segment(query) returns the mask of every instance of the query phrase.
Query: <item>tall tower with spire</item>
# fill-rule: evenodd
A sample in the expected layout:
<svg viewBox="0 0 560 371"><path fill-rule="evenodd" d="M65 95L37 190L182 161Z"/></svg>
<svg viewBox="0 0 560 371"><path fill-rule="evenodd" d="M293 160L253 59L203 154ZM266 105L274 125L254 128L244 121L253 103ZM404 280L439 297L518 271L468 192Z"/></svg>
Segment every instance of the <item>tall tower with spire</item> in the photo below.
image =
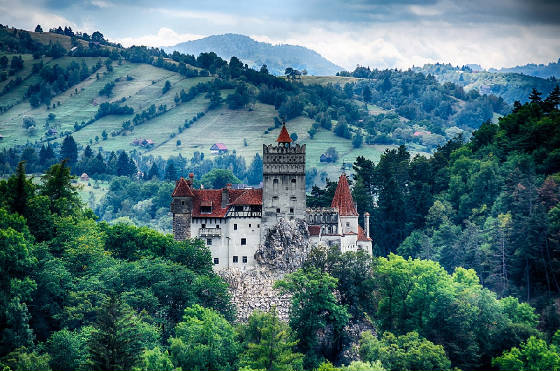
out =
<svg viewBox="0 0 560 371"><path fill-rule="evenodd" d="M263 199L261 231L261 241L266 234L266 231L282 218L286 220L297 219L306 219L305 174L305 145L294 144L284 124L276 141L277 145L263 145Z"/></svg>

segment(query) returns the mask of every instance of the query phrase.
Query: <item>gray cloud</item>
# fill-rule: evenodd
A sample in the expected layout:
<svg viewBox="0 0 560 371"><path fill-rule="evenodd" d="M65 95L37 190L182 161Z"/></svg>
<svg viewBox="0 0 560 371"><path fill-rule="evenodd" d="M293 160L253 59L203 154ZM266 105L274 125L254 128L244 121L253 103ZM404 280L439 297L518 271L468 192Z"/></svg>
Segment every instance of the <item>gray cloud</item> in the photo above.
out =
<svg viewBox="0 0 560 371"><path fill-rule="evenodd" d="M336 63L351 69L357 64L379 67L405 67L435 61L458 64L473 63L497 67L530 62L545 62L556 60L560 54L560 1L544 0L529 1L521 0L401 0L389 2L381 0L320 0L250 1L212 0L208 1L136 0L29 0L0 0L0 22L31 29L37 20L67 21L72 25L88 32L98 29L111 39L132 43L143 43L159 46L213 34L233 32L251 35L260 40L276 43L290 43L313 48Z"/></svg>

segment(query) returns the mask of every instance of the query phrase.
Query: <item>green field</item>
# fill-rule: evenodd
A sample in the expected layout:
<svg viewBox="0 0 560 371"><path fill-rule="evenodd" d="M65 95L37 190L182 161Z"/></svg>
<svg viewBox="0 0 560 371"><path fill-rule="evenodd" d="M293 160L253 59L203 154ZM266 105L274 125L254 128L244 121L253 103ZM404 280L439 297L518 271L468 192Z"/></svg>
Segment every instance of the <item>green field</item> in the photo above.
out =
<svg viewBox="0 0 560 371"><path fill-rule="evenodd" d="M145 64L119 63L113 62L113 72L108 72L104 66L85 80L53 98L56 108L48 108L44 105L34 109L23 96L29 85L38 81L39 76L33 75L14 91L0 97L0 105L16 103L12 108L0 115L0 132L4 137L0 148L32 142L47 142L45 122L50 112L56 115L55 126L60 136L53 141L61 141L60 133L71 132L76 141L83 146L90 143L94 150L101 148L106 151L133 150L166 158L180 155L190 158L195 151L202 152L211 158L210 147L215 143L224 143L229 149L244 157L249 164L256 153L262 153L262 143L273 143L278 135L278 129L274 129L274 118L279 115L273 106L256 102L247 109L231 110L224 105L212 111L208 111L209 100L202 93L190 102L176 104L174 98L182 89L187 90L200 82L209 81L212 77L186 78L177 73ZM302 116L287 122L288 129L298 134L298 141L307 145L307 168L316 167L320 173L324 171L332 178L339 174L342 162L351 163L359 155L377 160L387 146L375 146L365 145L357 150L353 148L350 140L337 137L330 131L319 130L314 139L310 139L308 132L314 121ZM121 128L123 121L131 120L136 113L140 113L152 104L168 106L166 112L137 126L133 130L102 140L102 131L110 133ZM100 104L107 101L114 102L123 99L135 112L131 115L110 115L95 121L91 124L75 131L74 124L88 121L94 117ZM341 84L357 79L344 77L303 77L304 83L329 83ZM43 62L65 66L72 62L85 60L89 67L95 65L100 58L83 58L66 57ZM339 155L339 161L333 164L320 162L319 157L330 147L335 147ZM38 125L35 135L30 135L22 126L24 116L33 117ZM200 112L207 113L190 127L179 133L179 127ZM24 55L24 70L18 74L28 77L33 61L31 55ZM112 97L99 96L99 91L109 82L115 82ZM133 145L133 139L150 139L155 143L151 149ZM368 108L372 114L388 112L371 104ZM171 81L172 89L165 94L161 93L166 80ZM222 97L226 97L232 90L222 90Z"/></svg>

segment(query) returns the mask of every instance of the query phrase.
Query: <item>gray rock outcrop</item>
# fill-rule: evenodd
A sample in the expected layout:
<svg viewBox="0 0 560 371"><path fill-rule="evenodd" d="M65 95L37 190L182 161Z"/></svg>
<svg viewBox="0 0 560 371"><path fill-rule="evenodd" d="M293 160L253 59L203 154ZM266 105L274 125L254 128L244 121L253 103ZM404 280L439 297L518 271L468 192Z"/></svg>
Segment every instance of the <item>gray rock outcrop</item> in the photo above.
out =
<svg viewBox="0 0 560 371"><path fill-rule="evenodd" d="M291 296L287 294L282 294L277 290L273 288L275 282L283 278L285 274L292 272L301 267L310 250L308 238L307 224L302 220L295 220L289 221L281 220L278 224L268 230L264 244L255 252L255 258L258 264L256 268L245 271L234 269L224 270L219 273L229 286L233 304L237 307L237 321L245 322L254 310L269 311L273 306L277 309L280 319L287 321L289 317L289 310L291 302Z"/></svg>

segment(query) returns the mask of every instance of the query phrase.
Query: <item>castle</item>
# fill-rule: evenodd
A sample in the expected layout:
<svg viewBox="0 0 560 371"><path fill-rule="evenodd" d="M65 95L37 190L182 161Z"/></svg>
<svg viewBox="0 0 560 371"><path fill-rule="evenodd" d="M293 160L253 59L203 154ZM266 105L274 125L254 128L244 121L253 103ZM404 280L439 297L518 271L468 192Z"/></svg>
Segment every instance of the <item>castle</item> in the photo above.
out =
<svg viewBox="0 0 560 371"><path fill-rule="evenodd" d="M237 268L243 270L250 269L256 265L255 254L260 245L264 243L268 230L279 222L288 220L301 219L307 221L310 244L324 243L331 246L337 245L343 252L362 249L372 254L372 241L369 235L369 213L364 213L365 231L358 223L358 215L345 173L340 176L335 194L330 208L307 208L305 189L305 145L294 144L284 124L278 137L276 145L263 145L263 188L233 189L230 185L221 189L194 189L192 173L188 179L180 178L177 183L172 195L171 211L173 215L173 232L175 240L183 240L194 237L202 239L210 249L215 269Z"/></svg>

